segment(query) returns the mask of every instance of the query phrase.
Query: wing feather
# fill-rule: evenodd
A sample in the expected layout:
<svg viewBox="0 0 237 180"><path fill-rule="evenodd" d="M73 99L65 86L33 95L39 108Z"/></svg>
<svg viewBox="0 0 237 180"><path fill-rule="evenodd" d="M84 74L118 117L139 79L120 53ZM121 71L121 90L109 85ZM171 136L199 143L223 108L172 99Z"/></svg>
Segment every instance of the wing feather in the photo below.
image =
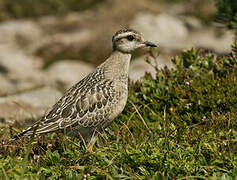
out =
<svg viewBox="0 0 237 180"><path fill-rule="evenodd" d="M109 104L112 103L115 91L114 89L113 82L109 80L105 80L102 72L98 70L90 74L71 88L66 93L52 108L42 119L36 131L36 134L41 134L51 132L70 127L77 125L83 127L96 127L106 119L109 111ZM30 136L33 132L34 126L17 135L18 136Z"/></svg>

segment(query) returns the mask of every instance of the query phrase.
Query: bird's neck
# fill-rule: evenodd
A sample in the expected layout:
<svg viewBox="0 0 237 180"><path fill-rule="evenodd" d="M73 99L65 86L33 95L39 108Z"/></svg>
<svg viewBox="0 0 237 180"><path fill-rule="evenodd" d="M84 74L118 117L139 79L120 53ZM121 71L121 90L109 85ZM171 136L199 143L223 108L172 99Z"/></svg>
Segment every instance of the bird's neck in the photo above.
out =
<svg viewBox="0 0 237 180"><path fill-rule="evenodd" d="M120 80L127 80L128 78L129 67L131 58L131 54L125 53L123 53L119 51L113 51L111 55L101 66L105 68L105 75L109 78Z"/></svg>

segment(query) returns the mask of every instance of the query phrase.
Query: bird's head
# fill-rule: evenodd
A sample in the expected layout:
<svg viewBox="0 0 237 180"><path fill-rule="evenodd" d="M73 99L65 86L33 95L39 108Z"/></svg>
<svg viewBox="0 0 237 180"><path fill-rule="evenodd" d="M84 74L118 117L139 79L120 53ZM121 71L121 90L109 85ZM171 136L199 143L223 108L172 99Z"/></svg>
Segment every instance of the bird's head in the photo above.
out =
<svg viewBox="0 0 237 180"><path fill-rule="evenodd" d="M153 43L148 41L144 41L143 37L142 37L141 33L138 32L132 29L122 29L124 30L120 30L115 33L112 39L113 47L113 51L117 50L122 52L125 53L131 53L135 50L139 48L146 47L156 47L158 46Z"/></svg>

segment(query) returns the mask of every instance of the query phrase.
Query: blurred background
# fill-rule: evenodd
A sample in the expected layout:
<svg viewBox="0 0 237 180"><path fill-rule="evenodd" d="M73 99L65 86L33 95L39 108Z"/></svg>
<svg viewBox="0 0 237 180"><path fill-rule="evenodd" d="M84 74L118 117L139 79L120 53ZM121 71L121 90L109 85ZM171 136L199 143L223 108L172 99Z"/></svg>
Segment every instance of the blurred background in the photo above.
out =
<svg viewBox="0 0 237 180"><path fill-rule="evenodd" d="M130 0L126 1L118 0L23 0L0 0L0 122L5 124L6 122L11 123L16 121L21 124L26 121L30 123L29 119L33 121L43 115L67 89L91 71L108 57L112 49L111 43L112 35L118 30L122 28L132 28L143 33L144 37L149 40L158 44L160 54L156 61L159 67L167 66L172 69L171 59L183 50L193 47L206 49L218 55L222 55L230 53L231 49L231 44L234 38L234 33L215 21L217 11L213 0ZM142 77L146 72L150 72L154 77L155 69L144 61L146 56L144 52L137 51L133 56L130 71L130 80L135 81Z"/></svg>

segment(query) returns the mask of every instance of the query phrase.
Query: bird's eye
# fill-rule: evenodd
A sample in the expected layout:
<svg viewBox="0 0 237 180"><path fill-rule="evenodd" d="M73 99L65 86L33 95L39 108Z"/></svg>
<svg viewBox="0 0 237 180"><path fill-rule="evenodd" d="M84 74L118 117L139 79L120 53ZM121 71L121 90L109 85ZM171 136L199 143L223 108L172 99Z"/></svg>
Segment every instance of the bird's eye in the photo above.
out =
<svg viewBox="0 0 237 180"><path fill-rule="evenodd" d="M129 34L126 38L130 41L134 40L136 38L134 36L130 35Z"/></svg>

